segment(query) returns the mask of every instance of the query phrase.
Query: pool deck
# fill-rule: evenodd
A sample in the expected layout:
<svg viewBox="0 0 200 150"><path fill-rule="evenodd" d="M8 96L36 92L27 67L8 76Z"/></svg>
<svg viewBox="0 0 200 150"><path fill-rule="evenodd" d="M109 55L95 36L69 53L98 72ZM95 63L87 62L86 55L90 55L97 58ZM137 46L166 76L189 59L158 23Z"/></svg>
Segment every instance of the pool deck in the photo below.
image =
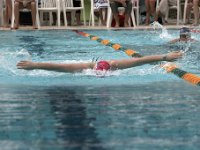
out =
<svg viewBox="0 0 200 150"><path fill-rule="evenodd" d="M88 26L67 26L69 27L61 26L60 27L54 26L41 26L39 30L62 30L66 29L71 30L88 30L86 29L95 30L103 30L101 29L107 30L118 29L131 30L129 29L133 30L148 29L153 29L153 26L148 25L150 26L141 25L134 27L125 27L127 28L123 27L118 28L112 27L108 28L104 26L90 26L86 25ZM194 26L190 25L181 25L183 24L177 25L174 24L170 25L165 25L163 26L167 29L178 29L184 26L186 26L190 28L194 28ZM33 30L32 26L20 26L18 30ZM0 27L0 30L11 30L10 28ZM15 31L14 29L13 31Z"/></svg>

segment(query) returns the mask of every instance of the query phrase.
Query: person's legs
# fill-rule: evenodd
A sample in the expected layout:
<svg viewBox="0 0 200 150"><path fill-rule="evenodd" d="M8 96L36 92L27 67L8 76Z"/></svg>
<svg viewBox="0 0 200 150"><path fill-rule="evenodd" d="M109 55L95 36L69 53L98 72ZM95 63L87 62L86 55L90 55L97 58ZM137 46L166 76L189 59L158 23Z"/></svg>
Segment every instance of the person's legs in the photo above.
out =
<svg viewBox="0 0 200 150"><path fill-rule="evenodd" d="M77 25L82 25L81 20L81 11L80 10L76 11L76 15L75 13Z"/></svg>
<svg viewBox="0 0 200 150"><path fill-rule="evenodd" d="M199 23L199 0L193 0L193 4L194 16L194 25L198 25Z"/></svg>
<svg viewBox="0 0 200 150"><path fill-rule="evenodd" d="M155 20L156 14L156 5L155 7L156 1L154 0L150 0L150 4L149 2L150 7L150 11L151 17L152 15Z"/></svg>
<svg viewBox="0 0 200 150"><path fill-rule="evenodd" d="M82 25L81 20L81 12L79 9L78 12L77 10L75 14L77 25ZM81 4L80 0L73 0L73 3L74 7L80 7L81 5Z"/></svg>
<svg viewBox="0 0 200 150"><path fill-rule="evenodd" d="M72 25L72 23L71 12L66 12L67 19L68 25Z"/></svg>
<svg viewBox="0 0 200 150"><path fill-rule="evenodd" d="M14 8L15 22L14 29L18 29L19 25L19 10L22 6L23 8L23 4L17 1L16 0L14 4Z"/></svg>
<svg viewBox="0 0 200 150"><path fill-rule="evenodd" d="M112 2L111 1L110 6L112 10L113 15L116 23L115 26L115 27L119 27L119 19L118 12L119 14L118 9L118 7L119 3L117 2Z"/></svg>
<svg viewBox="0 0 200 150"><path fill-rule="evenodd" d="M158 21L159 16L160 17L165 18L166 14L167 14L169 9L169 5L168 0L161 0L161 2L160 2L158 7L156 11L156 16L154 20L157 21ZM165 21L164 19L163 21Z"/></svg>
<svg viewBox="0 0 200 150"><path fill-rule="evenodd" d="M34 29L38 28L36 26L36 2L35 1L30 3L29 2L28 8L31 9L32 20L33 28Z"/></svg>
<svg viewBox="0 0 200 150"><path fill-rule="evenodd" d="M150 1L149 0L145 0L146 14L146 19L145 24L148 25L150 21L150 3L149 5Z"/></svg>
<svg viewBox="0 0 200 150"><path fill-rule="evenodd" d="M101 20L102 25L105 26L106 24L107 10L106 8L99 8L99 16ZM104 13L105 11L105 15Z"/></svg>
<svg viewBox="0 0 200 150"><path fill-rule="evenodd" d="M12 5L11 0L6 0L6 9L5 13L6 11L5 20L5 26L8 27L9 25L9 21L11 21L12 9Z"/></svg>
<svg viewBox="0 0 200 150"><path fill-rule="evenodd" d="M125 14L124 27L128 27L129 25L128 21L129 21L132 10L132 2L129 0L130 1L126 1Z"/></svg>
<svg viewBox="0 0 200 150"><path fill-rule="evenodd" d="M189 24L190 22L190 16L192 8L193 7L192 0L189 0L187 5L186 12L186 20L185 24Z"/></svg>

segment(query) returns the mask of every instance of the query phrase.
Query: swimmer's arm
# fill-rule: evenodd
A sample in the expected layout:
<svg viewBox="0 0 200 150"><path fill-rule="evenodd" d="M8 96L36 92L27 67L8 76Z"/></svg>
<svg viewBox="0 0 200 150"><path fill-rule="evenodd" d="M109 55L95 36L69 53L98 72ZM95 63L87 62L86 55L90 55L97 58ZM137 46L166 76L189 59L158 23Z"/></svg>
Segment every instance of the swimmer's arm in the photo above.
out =
<svg viewBox="0 0 200 150"><path fill-rule="evenodd" d="M194 39L189 40L192 42L198 42L198 40Z"/></svg>
<svg viewBox="0 0 200 150"><path fill-rule="evenodd" d="M111 66L112 71L113 70L120 69L124 69L133 67L138 66L145 64L148 64L153 62L166 61L172 61L177 59L181 57L182 57L182 53L180 52L172 52L170 53L169 53L165 55L158 55L146 56L139 58L135 58L120 60L113 60L109 62Z"/></svg>
<svg viewBox="0 0 200 150"><path fill-rule="evenodd" d="M91 69L93 68L95 64L91 62L89 63L71 63L67 64L63 63L64 64L60 63L56 63L40 62L25 61L21 61L17 64L17 68L20 69L31 70L35 69L39 69L51 71L66 72L79 72L85 69Z"/></svg>
<svg viewBox="0 0 200 150"><path fill-rule="evenodd" d="M168 42L169 44L173 44L179 42L180 39L178 38L176 39L174 39Z"/></svg>

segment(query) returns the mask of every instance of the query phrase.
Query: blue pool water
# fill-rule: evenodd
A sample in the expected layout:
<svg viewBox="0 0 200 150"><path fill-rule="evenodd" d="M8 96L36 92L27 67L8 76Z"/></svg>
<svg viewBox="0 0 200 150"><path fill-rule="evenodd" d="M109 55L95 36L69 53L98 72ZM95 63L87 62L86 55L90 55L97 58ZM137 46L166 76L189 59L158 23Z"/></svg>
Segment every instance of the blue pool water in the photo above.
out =
<svg viewBox="0 0 200 150"><path fill-rule="evenodd" d="M115 51L110 47L104 46L97 42L81 36L72 31L66 30L60 30L58 31L0 31L0 38L0 131L0 146L7 150L36 150L40 149L45 150L82 150L82 149L117 150L198 150L200 146L200 121L199 117L200 109L200 98L199 87L190 84L172 74L167 73L157 65L146 65L129 69L116 71L107 73L105 77L97 77L92 70L86 70L80 73L71 74L36 70L29 71L16 69L16 63L21 60L25 60L42 61L64 63L73 62L90 62L93 58L106 59L123 59L129 57L124 53ZM110 30L84 30L84 32L97 36L136 50L143 55L162 54L174 50L184 50L189 48L184 57L175 63L184 70L194 73L200 76L200 65L199 60L200 56L199 47L199 42L190 44L167 44L168 41L178 36L178 30L171 30L164 32L161 30L120 30L116 31ZM200 34L192 34L192 37L200 40Z"/></svg>

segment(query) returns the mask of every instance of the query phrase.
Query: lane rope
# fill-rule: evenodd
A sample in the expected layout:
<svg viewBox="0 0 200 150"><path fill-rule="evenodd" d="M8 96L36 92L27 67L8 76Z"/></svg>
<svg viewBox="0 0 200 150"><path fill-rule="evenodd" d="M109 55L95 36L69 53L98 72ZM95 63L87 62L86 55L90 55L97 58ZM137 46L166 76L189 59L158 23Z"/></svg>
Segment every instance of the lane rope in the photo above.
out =
<svg viewBox="0 0 200 150"><path fill-rule="evenodd" d="M142 55L141 55L137 52L135 50L129 49L120 45L121 44L116 43L112 43L111 41L104 39L99 38L99 37L92 35L89 34L78 30L72 30L78 34L82 35L82 36L90 38L91 40L95 40L100 43L106 46L107 46L111 47L117 51L124 51L128 56L135 57L142 57Z"/></svg>
<svg viewBox="0 0 200 150"><path fill-rule="evenodd" d="M196 33L200 33L200 29L192 29L191 32Z"/></svg>
<svg viewBox="0 0 200 150"><path fill-rule="evenodd" d="M200 78L199 76L185 71L177 67L175 64L171 63L167 63L161 66L165 69L167 73L172 73L178 77L181 78L186 81L190 83L195 85L200 86ZM106 46L109 46L118 51L119 50L124 51L128 56L135 57L141 57L143 56L136 51L131 49L129 49L124 47L117 43L113 43L108 40L102 39L96 36L86 33L82 31L77 30L73 30L73 31L82 36L90 38L91 40L95 40L100 43Z"/></svg>

